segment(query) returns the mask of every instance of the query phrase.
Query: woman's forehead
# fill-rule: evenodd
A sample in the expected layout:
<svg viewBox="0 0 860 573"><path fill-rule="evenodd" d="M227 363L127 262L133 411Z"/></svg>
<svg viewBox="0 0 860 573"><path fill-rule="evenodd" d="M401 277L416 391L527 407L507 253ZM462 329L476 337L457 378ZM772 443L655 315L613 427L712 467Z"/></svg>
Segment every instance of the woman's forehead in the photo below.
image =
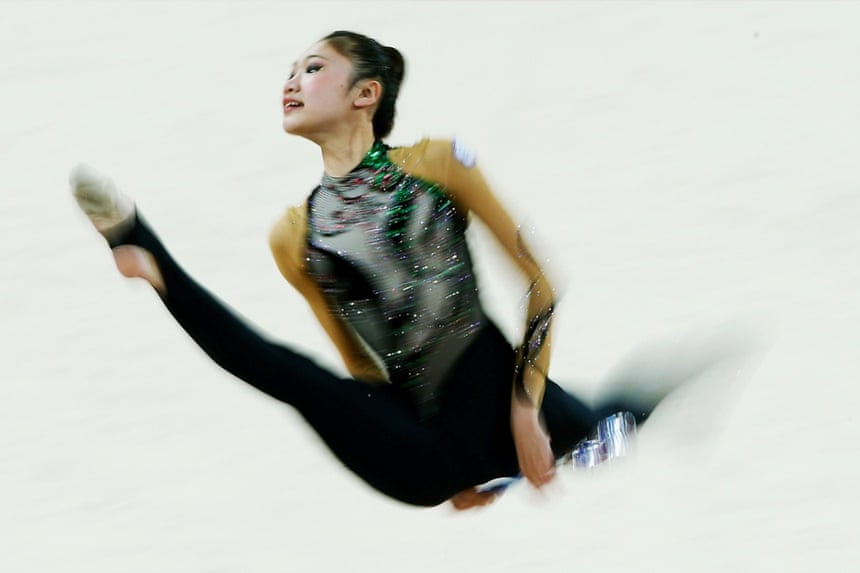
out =
<svg viewBox="0 0 860 573"><path fill-rule="evenodd" d="M294 63L295 64L302 62L312 57L317 56L329 59L335 59L341 55L335 50L325 41L320 41L311 46L302 53Z"/></svg>

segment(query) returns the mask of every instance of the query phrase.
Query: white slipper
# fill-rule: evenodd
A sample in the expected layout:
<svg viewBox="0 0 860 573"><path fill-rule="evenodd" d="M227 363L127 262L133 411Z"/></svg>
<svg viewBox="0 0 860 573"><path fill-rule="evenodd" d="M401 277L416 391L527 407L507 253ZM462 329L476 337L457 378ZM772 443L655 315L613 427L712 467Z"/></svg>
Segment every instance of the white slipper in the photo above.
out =
<svg viewBox="0 0 860 573"><path fill-rule="evenodd" d="M78 164L71 171L69 179L71 189L77 203L99 232L106 236L111 230L122 223L130 220L135 211L134 201L119 191L113 181L88 165Z"/></svg>

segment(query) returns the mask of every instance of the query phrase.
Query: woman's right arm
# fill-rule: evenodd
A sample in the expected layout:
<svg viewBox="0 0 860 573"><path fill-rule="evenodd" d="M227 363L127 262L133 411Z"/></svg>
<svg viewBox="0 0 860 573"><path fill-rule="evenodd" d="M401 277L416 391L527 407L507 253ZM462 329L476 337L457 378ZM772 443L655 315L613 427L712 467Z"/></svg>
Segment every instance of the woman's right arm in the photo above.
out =
<svg viewBox="0 0 860 573"><path fill-rule="evenodd" d="M303 295L323 328L338 350L350 375L357 380L375 383L387 383L387 378L382 367L348 325L331 313L324 297L318 286L307 274L304 262L306 227L306 207L292 207L274 225L269 236L270 247L277 266L284 278Z"/></svg>

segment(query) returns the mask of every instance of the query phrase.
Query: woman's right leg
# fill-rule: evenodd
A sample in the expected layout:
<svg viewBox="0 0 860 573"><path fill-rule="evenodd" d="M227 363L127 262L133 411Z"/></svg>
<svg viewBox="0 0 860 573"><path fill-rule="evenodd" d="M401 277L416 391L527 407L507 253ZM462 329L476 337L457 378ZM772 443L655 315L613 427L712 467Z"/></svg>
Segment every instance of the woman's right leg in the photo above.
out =
<svg viewBox="0 0 860 573"><path fill-rule="evenodd" d="M192 278L179 266L141 216L136 213L134 223L128 226L124 233L111 236L109 243L114 249L138 247L151 256L156 265L161 284L156 289L166 308L200 348L222 368L267 394L287 403L295 403L298 389L287 383L285 372L290 377L313 377L319 375L318 368L312 361L266 339Z"/></svg>
<svg viewBox="0 0 860 573"><path fill-rule="evenodd" d="M419 421L408 398L396 388L388 385L373 386L350 379L341 379L304 356L263 337L188 275L176 262L138 213L119 222L113 221L109 233L96 225L115 250L139 248L155 263L160 285L157 290L167 309L198 345L220 366L257 389L296 408L343 463L373 487L394 498L414 505L436 505L475 483L465 468L467 464L455 446L434 428Z"/></svg>
<svg viewBox="0 0 860 573"><path fill-rule="evenodd" d="M72 172L70 180L76 201L113 250L117 265L125 276L138 276L149 281L156 290L169 311L200 347L221 367L266 393L284 402L295 403L301 388L285 383L289 377L315 378L325 372L308 359L266 340L189 276L176 262L136 210L133 201L119 191L110 179L85 166L78 166Z"/></svg>
<svg viewBox="0 0 860 573"><path fill-rule="evenodd" d="M139 215L137 222L119 241L123 244L136 245L151 253L157 263L165 289L161 297L167 309L199 346L221 367L261 391L296 408L340 460L372 486L392 497L418 505L437 505L469 485L470 478L462 471L464 460L457 458L456 448L430 427L420 423L407 396L390 385L371 385L351 379L343 379L320 367L307 357L266 339L195 281L178 265L145 222Z"/></svg>

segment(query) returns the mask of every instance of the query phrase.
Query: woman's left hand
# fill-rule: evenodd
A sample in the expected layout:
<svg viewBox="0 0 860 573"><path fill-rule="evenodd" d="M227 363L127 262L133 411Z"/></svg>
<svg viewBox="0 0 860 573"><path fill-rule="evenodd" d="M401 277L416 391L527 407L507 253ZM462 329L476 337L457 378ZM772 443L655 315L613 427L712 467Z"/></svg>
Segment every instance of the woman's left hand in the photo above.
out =
<svg viewBox="0 0 860 573"><path fill-rule="evenodd" d="M513 397L511 408L511 424L520 470L532 485L539 488L550 482L555 477L555 467L554 458L550 445L550 438L540 422L538 410L532 404L517 397Z"/></svg>

